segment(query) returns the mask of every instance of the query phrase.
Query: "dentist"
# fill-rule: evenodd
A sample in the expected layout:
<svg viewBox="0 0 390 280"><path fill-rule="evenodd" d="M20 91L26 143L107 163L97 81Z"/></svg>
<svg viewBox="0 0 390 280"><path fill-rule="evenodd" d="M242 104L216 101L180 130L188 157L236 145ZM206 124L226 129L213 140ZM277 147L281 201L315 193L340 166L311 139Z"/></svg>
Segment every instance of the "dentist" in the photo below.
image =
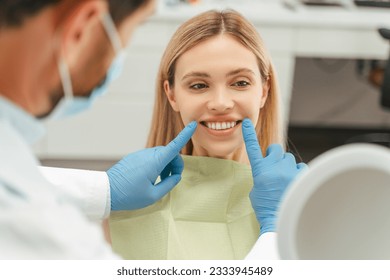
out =
<svg viewBox="0 0 390 280"><path fill-rule="evenodd" d="M179 153L196 129L196 123L191 123L167 146L143 150L125 157L106 172L38 168L39 163L28 146L41 137L44 132L40 119L65 117L87 109L95 98L103 93L106 86L117 74L123 59L123 49L134 29L155 10L155 0L92 0L21 0L19 1L0 1L0 233L0 259L92 259L117 258L105 241L100 227L90 219L101 219L109 215L110 210L123 210L142 208L157 201L168 192L180 181L183 163ZM154 184L159 174L164 174L160 183Z"/></svg>

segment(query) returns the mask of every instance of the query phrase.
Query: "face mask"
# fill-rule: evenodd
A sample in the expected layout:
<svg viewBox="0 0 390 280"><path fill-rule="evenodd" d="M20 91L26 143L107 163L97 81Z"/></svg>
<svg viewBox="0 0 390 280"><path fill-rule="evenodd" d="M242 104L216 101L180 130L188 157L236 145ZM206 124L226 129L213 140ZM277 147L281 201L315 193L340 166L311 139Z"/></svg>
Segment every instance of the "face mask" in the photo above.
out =
<svg viewBox="0 0 390 280"><path fill-rule="evenodd" d="M69 69L63 58L60 58L58 64L59 72L64 92L64 96L46 119L51 120L61 119L70 116L74 115L89 109L97 97L101 96L107 92L108 87L115 79L119 77L122 71L126 56L126 54L122 47L121 40L111 17L108 13L103 16L102 21L104 27L115 51L116 55L111 64L108 70L104 81L92 90L91 94L87 97L82 97L74 96Z"/></svg>

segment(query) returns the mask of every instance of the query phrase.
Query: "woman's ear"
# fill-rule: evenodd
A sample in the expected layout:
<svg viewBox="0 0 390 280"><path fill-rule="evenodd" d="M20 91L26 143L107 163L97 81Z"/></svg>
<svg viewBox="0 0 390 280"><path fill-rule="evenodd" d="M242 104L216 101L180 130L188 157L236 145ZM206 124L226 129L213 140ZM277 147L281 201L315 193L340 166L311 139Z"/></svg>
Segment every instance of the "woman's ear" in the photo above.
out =
<svg viewBox="0 0 390 280"><path fill-rule="evenodd" d="M260 103L260 108L264 108L263 107L267 99L269 93L270 87L270 80L268 77L267 80L263 83L262 92Z"/></svg>
<svg viewBox="0 0 390 280"><path fill-rule="evenodd" d="M174 92L170 85L168 80L165 80L164 83L164 90L168 100L172 108L175 112L179 112L179 109L176 100Z"/></svg>

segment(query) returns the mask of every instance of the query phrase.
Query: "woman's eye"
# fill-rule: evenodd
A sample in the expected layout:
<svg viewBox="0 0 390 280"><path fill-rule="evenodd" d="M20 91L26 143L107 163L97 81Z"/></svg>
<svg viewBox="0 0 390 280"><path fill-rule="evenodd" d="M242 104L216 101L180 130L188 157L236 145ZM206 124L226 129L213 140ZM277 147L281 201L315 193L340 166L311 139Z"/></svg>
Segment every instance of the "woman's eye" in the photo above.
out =
<svg viewBox="0 0 390 280"><path fill-rule="evenodd" d="M198 84L194 84L190 86L190 88L195 90L199 90L204 89L209 87L205 84L201 83L196 83Z"/></svg>
<svg viewBox="0 0 390 280"><path fill-rule="evenodd" d="M243 80L241 81L240 81L233 83L233 86L242 87L246 87L250 85L250 83L244 80Z"/></svg>

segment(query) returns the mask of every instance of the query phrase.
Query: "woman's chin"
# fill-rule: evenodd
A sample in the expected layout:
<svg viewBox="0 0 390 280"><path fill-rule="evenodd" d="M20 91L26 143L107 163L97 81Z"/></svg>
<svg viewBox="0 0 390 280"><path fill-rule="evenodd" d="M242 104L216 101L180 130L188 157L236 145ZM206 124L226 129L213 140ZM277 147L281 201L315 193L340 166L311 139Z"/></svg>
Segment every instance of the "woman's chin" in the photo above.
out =
<svg viewBox="0 0 390 280"><path fill-rule="evenodd" d="M205 151L202 153L194 153L194 155L211 157L215 158L231 160L240 161L243 157L242 153L242 149L219 149L222 147L215 147L217 148L211 150ZM193 150L196 151L196 149Z"/></svg>

